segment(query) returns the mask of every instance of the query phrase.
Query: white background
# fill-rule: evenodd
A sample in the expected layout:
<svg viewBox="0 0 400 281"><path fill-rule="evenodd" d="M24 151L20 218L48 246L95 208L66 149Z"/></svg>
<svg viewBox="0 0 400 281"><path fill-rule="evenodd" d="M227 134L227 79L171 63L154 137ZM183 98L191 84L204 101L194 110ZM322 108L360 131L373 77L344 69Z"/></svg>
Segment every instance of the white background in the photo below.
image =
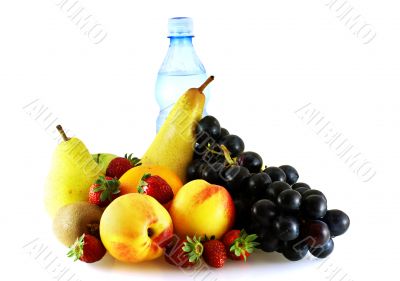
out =
<svg viewBox="0 0 400 281"><path fill-rule="evenodd" d="M345 7L352 7L351 13L368 26L357 35L340 16L339 3L329 7L329 0L295 1L107 1L79 0L78 5L100 23L107 37L97 45L69 18L70 13L58 5L61 0L40 1L2 1L0 5L0 95L2 99L1 119L2 193L0 220L2 252L1 259L3 280L54 280L56 264L66 268L74 280L202 280L237 280L349 280L397 280L399 260L399 137L400 18L398 1L347 0ZM94 265L72 262L65 258L66 249L53 239L49 221L43 207L43 184L56 143L52 129L45 130L50 121L27 114L27 105L35 101L46 108L46 112L84 141L91 152L135 153L141 156L155 135L155 121L158 111L153 92L156 75L168 47L166 23L171 16L192 16L195 24L195 47L208 72L215 75L209 109L224 126L244 139L247 149L259 152L267 165L291 164L297 168L302 180L323 191L329 199L329 207L345 210L351 216L351 227L345 235L335 239L335 251L325 262L311 258L295 263L288 262L278 254L257 254L246 264L230 262L221 270L204 271L199 275L180 271L160 261L137 265L122 265L109 257ZM328 127L341 134L377 174L367 183L325 142L324 132L318 134L315 126L307 123L307 116L295 111L310 103L309 107L318 110ZM361 37L368 27L377 36L367 45ZM47 256L37 256L40 244Z"/></svg>

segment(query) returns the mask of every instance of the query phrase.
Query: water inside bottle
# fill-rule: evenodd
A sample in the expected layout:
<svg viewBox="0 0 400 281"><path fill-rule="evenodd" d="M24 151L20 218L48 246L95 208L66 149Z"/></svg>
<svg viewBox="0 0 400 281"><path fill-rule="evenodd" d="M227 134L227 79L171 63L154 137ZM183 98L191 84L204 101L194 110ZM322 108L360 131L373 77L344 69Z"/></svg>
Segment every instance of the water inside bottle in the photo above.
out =
<svg viewBox="0 0 400 281"><path fill-rule="evenodd" d="M184 92L190 88L198 87L207 79L207 75L205 73L190 75L173 75L160 73L158 77L156 85L156 96L157 102L162 109L159 114L157 121L157 133L176 102ZM208 92L207 87L204 93L207 101ZM203 116L208 115L204 110Z"/></svg>

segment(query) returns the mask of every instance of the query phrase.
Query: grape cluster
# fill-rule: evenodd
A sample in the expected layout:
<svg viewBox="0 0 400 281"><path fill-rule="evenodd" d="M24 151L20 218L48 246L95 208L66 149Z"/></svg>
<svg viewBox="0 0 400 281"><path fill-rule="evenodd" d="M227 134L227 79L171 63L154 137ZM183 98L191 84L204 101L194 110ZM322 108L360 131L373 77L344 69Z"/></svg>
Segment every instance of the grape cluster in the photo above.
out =
<svg viewBox="0 0 400 281"><path fill-rule="evenodd" d="M239 136L231 134L225 128L221 128L219 121L214 116L205 116L198 124L196 130L196 143L193 162L188 166L187 175L187 180L204 179L210 183L224 186L232 196L236 209L235 229L244 229L249 233L256 233L258 237L259 248L266 252L280 252L288 259L292 261L300 260L309 252L316 257L325 258L333 251L334 245L332 238L341 235L348 229L350 222L349 217L342 211L334 209L327 210L327 198L321 191L313 189L306 183L297 182L299 178L299 174L295 168L289 165L285 165L278 167L271 166L263 169L263 161L260 155L255 152L244 151L245 146L243 141Z"/></svg>

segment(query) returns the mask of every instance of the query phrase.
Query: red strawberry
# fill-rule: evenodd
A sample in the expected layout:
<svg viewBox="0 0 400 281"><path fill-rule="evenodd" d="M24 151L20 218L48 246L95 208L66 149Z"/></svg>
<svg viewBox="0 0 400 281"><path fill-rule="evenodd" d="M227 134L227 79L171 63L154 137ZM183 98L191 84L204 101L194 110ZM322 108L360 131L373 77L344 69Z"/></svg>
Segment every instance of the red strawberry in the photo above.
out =
<svg viewBox="0 0 400 281"><path fill-rule="evenodd" d="M225 246L221 241L217 240L209 240L203 243L204 250L203 253L203 258L206 263L211 266L217 268L222 268L227 258L227 255Z"/></svg>
<svg viewBox="0 0 400 281"><path fill-rule="evenodd" d="M109 177L100 176L96 181L89 189L89 203L97 205L101 207L105 207L111 203L115 198L119 196L120 191L119 186L120 184L118 180L113 178Z"/></svg>
<svg viewBox="0 0 400 281"><path fill-rule="evenodd" d="M77 261L78 259L87 263L92 263L101 260L105 254L106 250L100 240L93 236L89 234L84 234L78 238L75 243L71 246L70 250L67 255L69 257L74 257L74 261Z"/></svg>
<svg viewBox="0 0 400 281"><path fill-rule="evenodd" d="M141 180L137 189L139 193L146 194L153 197L159 202L162 204L165 204L172 200L174 196L172 189L168 183L162 178L158 176L153 176L150 174L144 174L141 179Z"/></svg>
<svg viewBox="0 0 400 281"><path fill-rule="evenodd" d="M192 240L189 236L185 239L182 239L176 236L174 236L172 240L166 248L164 255L165 260L169 263L178 267L187 267L195 265L200 259L203 253L203 246L200 241L195 235Z"/></svg>
<svg viewBox="0 0 400 281"><path fill-rule="evenodd" d="M248 235L245 230L239 231L241 230L230 230L223 236L222 241L228 253L228 257L234 260L242 260L246 261L247 257L253 252L255 248L259 243L254 241L257 239L257 235L255 234Z"/></svg>
<svg viewBox="0 0 400 281"><path fill-rule="evenodd" d="M132 157L132 154L127 155L126 153L124 157L117 157L112 160L111 161L108 166L106 172L106 176L119 179L125 172L134 167L141 165L140 161L142 161L138 158L134 157Z"/></svg>

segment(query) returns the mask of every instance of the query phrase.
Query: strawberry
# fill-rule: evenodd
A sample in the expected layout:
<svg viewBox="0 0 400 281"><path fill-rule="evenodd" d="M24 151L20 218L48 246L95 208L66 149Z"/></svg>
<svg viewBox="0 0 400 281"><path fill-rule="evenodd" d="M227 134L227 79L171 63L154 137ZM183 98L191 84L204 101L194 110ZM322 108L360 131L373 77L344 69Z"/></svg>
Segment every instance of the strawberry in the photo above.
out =
<svg viewBox="0 0 400 281"><path fill-rule="evenodd" d="M228 253L228 257L234 260L242 260L246 261L247 257L253 252L255 248L259 243L254 241L257 239L257 235L255 234L248 235L245 230L239 231L241 230L230 230L223 236L222 241Z"/></svg>
<svg viewBox="0 0 400 281"><path fill-rule="evenodd" d="M165 260L169 263L178 267L182 267L183 268L192 266L196 264L200 259L203 253L203 246L201 243L201 241L194 236L193 238L187 237L186 239L182 239L176 236L174 236L172 240L166 248L164 255Z"/></svg>
<svg viewBox="0 0 400 281"><path fill-rule="evenodd" d="M227 257L226 249L224 243L218 240L209 240L203 243L204 250L203 253L203 258L206 263L211 266L216 268L220 268L223 267Z"/></svg>
<svg viewBox="0 0 400 281"><path fill-rule="evenodd" d="M134 167L139 166L141 165L140 161L142 161L138 158L134 157L132 157L132 154L127 155L126 153L124 157L117 157L112 160L111 161L108 166L106 172L106 176L119 179L125 172Z"/></svg>
<svg viewBox="0 0 400 281"><path fill-rule="evenodd" d="M153 197L162 204L165 204L172 200L174 196L172 189L168 183L162 178L156 175L144 174L141 179L141 180L137 189L139 193L146 194Z"/></svg>
<svg viewBox="0 0 400 281"><path fill-rule="evenodd" d="M119 196L120 191L119 188L120 183L117 179L109 177L100 176L96 181L89 189L89 203L97 205L101 207L105 207L111 203L115 198Z"/></svg>
<svg viewBox="0 0 400 281"><path fill-rule="evenodd" d="M89 234L84 234L78 238L75 243L71 246L70 250L67 255L69 257L74 257L74 261L77 261L78 259L87 263L92 263L101 260L105 254L106 250L100 240L93 236Z"/></svg>

